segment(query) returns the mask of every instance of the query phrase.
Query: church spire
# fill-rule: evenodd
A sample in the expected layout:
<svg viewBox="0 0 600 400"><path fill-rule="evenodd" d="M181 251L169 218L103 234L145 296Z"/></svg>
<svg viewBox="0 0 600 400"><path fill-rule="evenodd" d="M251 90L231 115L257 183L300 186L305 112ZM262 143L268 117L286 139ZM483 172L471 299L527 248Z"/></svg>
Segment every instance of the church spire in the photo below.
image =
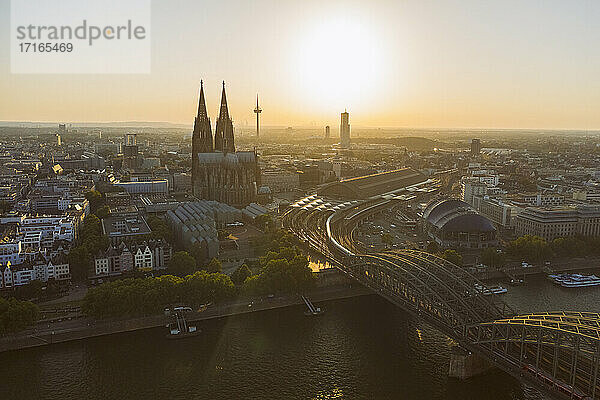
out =
<svg viewBox="0 0 600 400"><path fill-rule="evenodd" d="M219 115L215 130L215 150L225 152L235 152L234 135L232 121L229 115L225 89L225 80L223 82L222 94Z"/></svg>
<svg viewBox="0 0 600 400"><path fill-rule="evenodd" d="M192 153L194 154L194 158L197 158L196 153L207 153L213 151L213 140L210 122L207 112L203 87L203 82L201 79L201 84L199 96L198 109L197 115L194 122L194 128L192 138Z"/></svg>
<svg viewBox="0 0 600 400"><path fill-rule="evenodd" d="M229 118L227 102L226 96L225 85L225 81L223 81L222 84L222 94L220 108L219 119L224 118L222 119L227 119Z"/></svg>
<svg viewBox="0 0 600 400"><path fill-rule="evenodd" d="M205 98L203 87L203 82L201 79L201 84L199 98L199 102L197 116L199 118L207 118L208 116L206 107Z"/></svg>

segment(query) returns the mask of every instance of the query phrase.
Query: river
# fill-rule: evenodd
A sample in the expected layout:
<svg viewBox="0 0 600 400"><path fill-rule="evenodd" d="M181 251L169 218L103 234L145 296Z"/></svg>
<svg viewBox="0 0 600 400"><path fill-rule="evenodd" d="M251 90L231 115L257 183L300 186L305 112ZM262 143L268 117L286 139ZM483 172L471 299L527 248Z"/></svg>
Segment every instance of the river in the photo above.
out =
<svg viewBox="0 0 600 400"><path fill-rule="evenodd" d="M178 341L166 341L164 329L147 330L0 354L0 399L92 400L125 399L400 399L519 399L523 396L518 382L503 372L497 371L463 382L447 378L451 341L441 333L375 295L319 304L327 310L323 316L311 318L305 317L301 306L255 313L199 323L202 336ZM529 278L526 286L510 287L504 299L522 312L564 309L600 311L600 288L562 289L541 277Z"/></svg>

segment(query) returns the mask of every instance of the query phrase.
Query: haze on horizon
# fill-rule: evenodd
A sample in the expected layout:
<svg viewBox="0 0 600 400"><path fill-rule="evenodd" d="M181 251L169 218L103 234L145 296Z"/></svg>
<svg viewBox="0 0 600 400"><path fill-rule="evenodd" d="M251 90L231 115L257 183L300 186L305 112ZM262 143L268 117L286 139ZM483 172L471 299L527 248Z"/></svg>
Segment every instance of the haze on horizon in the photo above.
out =
<svg viewBox="0 0 600 400"><path fill-rule="evenodd" d="M152 74L143 75L11 75L8 45L0 47L0 121L106 122L111 121L160 121L191 124L195 115L200 78L204 80L210 117L216 119L222 79L226 81L230 112L236 124L253 123L256 92L260 93L262 111L261 120L264 125L339 125L339 113L347 108L353 126L391 127L600 129L600 52L597 45L600 41L600 1L485 1L469 0L347 1L207 0L203 1L183 0L176 2L152 1ZM5 22L0 28L0 40L8 44L10 29L10 0L0 0L0 14Z"/></svg>

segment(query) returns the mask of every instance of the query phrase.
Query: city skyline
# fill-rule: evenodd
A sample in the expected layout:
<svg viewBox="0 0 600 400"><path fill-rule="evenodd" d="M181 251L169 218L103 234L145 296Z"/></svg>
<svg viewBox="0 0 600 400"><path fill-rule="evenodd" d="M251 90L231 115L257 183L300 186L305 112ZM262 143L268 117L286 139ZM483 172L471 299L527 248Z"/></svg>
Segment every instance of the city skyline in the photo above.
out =
<svg viewBox="0 0 600 400"><path fill-rule="evenodd" d="M263 126L312 125L336 125L337 115L346 107L352 114L355 127L600 129L600 93L596 77L600 56L594 49L600 30L594 23L600 13L600 5L592 2L567 3L563 2L526 3L514 2L407 2L400 4L384 1L366 4L358 2L299 3L264 1L248 3L184 2L177 9L165 3L153 2L152 69L150 74L104 75L75 74L63 75L10 74L8 48L0 51L0 88L5 94L0 101L0 121L96 122L155 121L188 124L200 79L204 79L208 98L214 98L223 79L232 85L230 110L236 125L255 120L253 111L256 93L261 93L261 105L269 111L261 115ZM1 0L0 14L9 16L9 0ZM7 40L10 34L8 22L0 31L0 40ZM215 111L218 105L209 99L207 109Z"/></svg>

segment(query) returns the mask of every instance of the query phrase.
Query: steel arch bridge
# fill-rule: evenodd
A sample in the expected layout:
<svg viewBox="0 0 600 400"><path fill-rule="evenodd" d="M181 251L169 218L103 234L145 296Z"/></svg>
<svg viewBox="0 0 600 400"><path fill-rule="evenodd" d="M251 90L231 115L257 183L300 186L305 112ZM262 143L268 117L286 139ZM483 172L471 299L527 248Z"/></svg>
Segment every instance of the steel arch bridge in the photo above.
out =
<svg viewBox="0 0 600 400"><path fill-rule="evenodd" d="M423 319L456 341L463 347L481 356L507 372L559 398L584 399L600 399L598 372L600 361L600 315L596 313L578 312L551 312L520 315L496 295L486 294L486 286L466 270L435 255L416 250L402 250L361 255L353 245L353 231L360 218L381 210L384 204L349 204L337 208L320 205L315 207L293 209L284 216L283 223L311 248L326 257L328 261L356 280L405 310Z"/></svg>

